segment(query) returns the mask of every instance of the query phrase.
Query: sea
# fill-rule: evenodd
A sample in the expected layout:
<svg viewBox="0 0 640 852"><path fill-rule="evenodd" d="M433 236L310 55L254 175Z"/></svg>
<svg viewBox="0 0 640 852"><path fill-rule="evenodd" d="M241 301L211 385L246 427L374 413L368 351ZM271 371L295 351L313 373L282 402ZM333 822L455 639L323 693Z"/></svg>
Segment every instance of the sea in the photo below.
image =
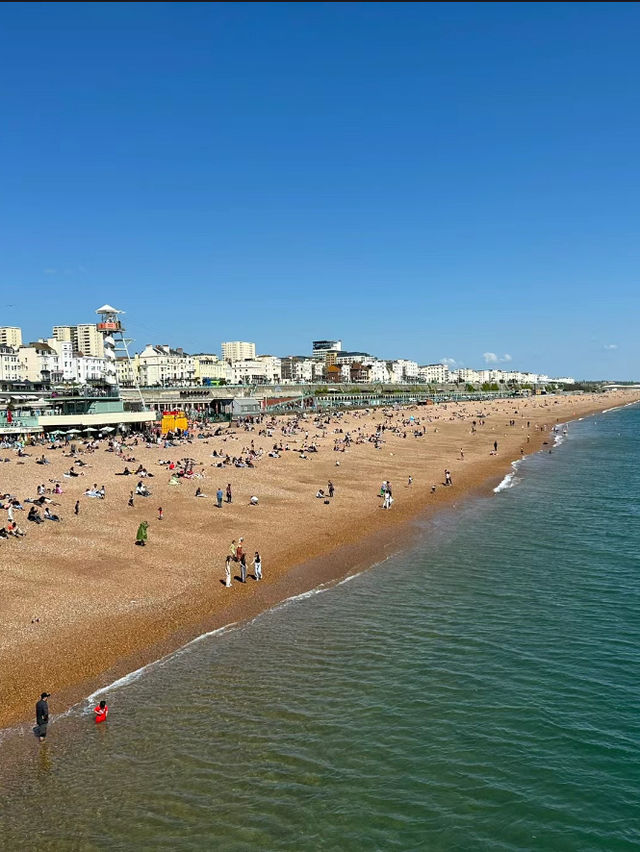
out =
<svg viewBox="0 0 640 852"><path fill-rule="evenodd" d="M22 756L18 766L0 776L0 849L5 850L544 850L640 850L640 408L637 404L568 424L540 452L519 462L491 496L467 499L451 511L421 522L412 547L357 575L292 599L250 621L212 633L91 697L51 723L47 744L40 746L29 729L10 743ZM110 707L108 723L95 726L91 709L104 696Z"/></svg>

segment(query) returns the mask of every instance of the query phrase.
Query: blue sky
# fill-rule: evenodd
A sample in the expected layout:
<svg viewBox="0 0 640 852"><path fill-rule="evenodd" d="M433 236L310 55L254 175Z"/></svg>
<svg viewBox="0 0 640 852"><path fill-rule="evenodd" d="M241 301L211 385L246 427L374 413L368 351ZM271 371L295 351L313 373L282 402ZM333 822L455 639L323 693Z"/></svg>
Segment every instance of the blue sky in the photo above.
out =
<svg viewBox="0 0 640 852"><path fill-rule="evenodd" d="M94 309L106 301L124 309L136 348L152 342L217 353L221 339L255 340L261 353L308 353L312 338L341 337L347 347L426 363L449 358L464 366L481 366L488 352L517 368L588 377L640 378L639 285L640 7L636 4L22 4L4 4L0 10L1 111L0 246L0 324L22 325L28 339L49 335L52 324L92 321Z"/></svg>

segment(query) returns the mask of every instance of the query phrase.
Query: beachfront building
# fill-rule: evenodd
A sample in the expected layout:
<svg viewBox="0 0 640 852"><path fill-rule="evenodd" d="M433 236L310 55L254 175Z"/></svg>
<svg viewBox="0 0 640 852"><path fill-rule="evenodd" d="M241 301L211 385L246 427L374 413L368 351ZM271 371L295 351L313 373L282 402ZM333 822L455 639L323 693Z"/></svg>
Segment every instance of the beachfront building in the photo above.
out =
<svg viewBox="0 0 640 852"><path fill-rule="evenodd" d="M123 354L117 356L115 360L117 382L118 386L126 388L134 388L139 382L139 355L135 354L130 358Z"/></svg>
<svg viewBox="0 0 640 852"><path fill-rule="evenodd" d="M439 363L437 364L429 364L418 367L418 373L420 381L430 384L442 385L446 384L450 381L449 368L446 364Z"/></svg>
<svg viewBox="0 0 640 852"><path fill-rule="evenodd" d="M24 380L35 383L52 383L67 382L83 384L103 381L105 373L105 359L100 357L86 356L82 353L74 350L72 342L68 340L61 341L55 338L37 340L19 348L18 353Z"/></svg>
<svg viewBox="0 0 640 852"><path fill-rule="evenodd" d="M197 384L204 384L224 382L230 382L232 373L230 365L225 361L218 358L215 354L200 353L193 356L195 369L194 380Z"/></svg>
<svg viewBox="0 0 640 852"><path fill-rule="evenodd" d="M20 357L19 350L7 345L0 345L0 382L8 383L26 380L26 371Z"/></svg>
<svg viewBox="0 0 640 852"><path fill-rule="evenodd" d="M46 342L41 340L29 343L19 348L19 355L24 367L26 381L34 383L42 383L47 384L61 382L63 377L58 365L58 352Z"/></svg>
<svg viewBox="0 0 640 852"><path fill-rule="evenodd" d="M364 352L350 351L330 350L334 358L334 362L339 366L366 362L374 360L372 356L368 353Z"/></svg>
<svg viewBox="0 0 640 852"><path fill-rule="evenodd" d="M174 349L165 344L159 345L147 344L143 351L139 354L138 363L139 384L146 387L163 386L171 385L175 386L190 385L194 383L195 366L193 357L180 348Z"/></svg>
<svg viewBox="0 0 640 852"><path fill-rule="evenodd" d="M450 372L451 381L475 385L483 383L483 371L470 368L459 368Z"/></svg>
<svg viewBox="0 0 640 852"><path fill-rule="evenodd" d="M312 383L316 381L322 381L324 377L324 365L323 361L305 356L292 356L281 357L281 379L283 383Z"/></svg>
<svg viewBox="0 0 640 852"><path fill-rule="evenodd" d="M392 383L416 383L418 380L418 365L416 361L405 359L392 360L388 365Z"/></svg>
<svg viewBox="0 0 640 852"><path fill-rule="evenodd" d="M0 328L0 346L8 346L17 349L22 345L22 332L20 327L14 327L4 326Z"/></svg>
<svg viewBox="0 0 640 852"><path fill-rule="evenodd" d="M256 358L233 362L230 366L231 370L231 384L278 384L281 380L281 359L270 355L263 355Z"/></svg>
<svg viewBox="0 0 640 852"><path fill-rule="evenodd" d="M103 335L97 330L97 324L60 325L53 327L53 337L60 342L71 342L73 349L86 357L104 358L104 348Z"/></svg>
<svg viewBox="0 0 640 852"><path fill-rule="evenodd" d="M221 347L222 355L222 359L229 363L233 363L237 361L242 361L256 358L256 350L255 343L240 341L231 341L229 342L222 342Z"/></svg>

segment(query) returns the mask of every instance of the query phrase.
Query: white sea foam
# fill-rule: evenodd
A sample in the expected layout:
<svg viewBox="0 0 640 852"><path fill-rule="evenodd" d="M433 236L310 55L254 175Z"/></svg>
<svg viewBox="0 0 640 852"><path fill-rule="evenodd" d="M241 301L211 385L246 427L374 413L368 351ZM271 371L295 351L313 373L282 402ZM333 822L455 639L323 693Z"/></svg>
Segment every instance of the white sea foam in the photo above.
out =
<svg viewBox="0 0 640 852"><path fill-rule="evenodd" d="M512 487L520 481L516 476L520 460L511 462L512 471L506 475L500 483L493 490L494 493L499 493Z"/></svg>

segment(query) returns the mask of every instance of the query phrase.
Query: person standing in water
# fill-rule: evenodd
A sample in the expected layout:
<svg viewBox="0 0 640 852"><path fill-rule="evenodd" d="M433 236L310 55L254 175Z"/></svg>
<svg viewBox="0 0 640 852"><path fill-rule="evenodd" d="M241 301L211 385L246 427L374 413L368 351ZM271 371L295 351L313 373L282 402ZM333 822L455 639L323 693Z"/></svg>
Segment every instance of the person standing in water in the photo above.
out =
<svg viewBox="0 0 640 852"><path fill-rule="evenodd" d="M108 714L109 710L105 700L101 700L99 704L94 709L95 719L95 723L99 724L106 721Z"/></svg>
<svg viewBox="0 0 640 852"><path fill-rule="evenodd" d="M40 742L44 742L47 734L47 729L49 718L49 711L47 699L51 695L44 691L41 695L40 699L36 704L36 723L38 736Z"/></svg>

